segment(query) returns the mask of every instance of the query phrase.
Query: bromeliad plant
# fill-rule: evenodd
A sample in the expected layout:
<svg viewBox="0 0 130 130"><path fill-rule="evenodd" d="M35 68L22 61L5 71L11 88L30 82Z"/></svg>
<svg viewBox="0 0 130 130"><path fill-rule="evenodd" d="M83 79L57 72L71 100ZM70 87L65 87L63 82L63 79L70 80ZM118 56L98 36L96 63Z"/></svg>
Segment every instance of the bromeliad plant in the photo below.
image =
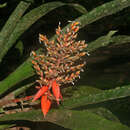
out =
<svg viewBox="0 0 130 130"><path fill-rule="evenodd" d="M60 86L64 84L71 83L73 84L74 80L79 77L80 77L80 72L84 69L82 69L86 63L84 60L84 57L86 53L84 50L87 46L87 44L83 41L74 41L77 37L77 33L79 29L79 22L72 22L72 23L69 28L67 28L66 32L62 32L60 24L56 30L56 36L57 34L56 43L54 40L50 41L48 40L46 36L40 34L39 36L39 40L40 42L44 42L47 52L43 54L39 55L37 55L34 51L32 52L33 56L32 64L33 64L37 74L39 75L39 80L36 80L39 84L38 88L39 90L34 97L33 101L34 101L41 97L41 105L42 111L45 117L49 110L52 102L52 99L54 99L58 102L56 103L59 104L59 101L62 100L62 96L60 90Z"/></svg>
<svg viewBox="0 0 130 130"><path fill-rule="evenodd" d="M53 100L55 100L58 105L62 98L60 89L63 84L69 83L73 83L75 79L79 77L81 71L85 64L83 58L86 53L82 50L86 47L80 48L81 44L87 45L83 42L75 42L76 34L78 30L79 23L82 23L80 28L87 26L87 31L97 36L92 41L88 41L87 51L93 53L91 59L96 49L110 45L117 45L122 44L130 43L130 36L126 35L119 35L120 33L114 35L118 29L120 30L119 26L129 25L129 12L130 0L114 0L101 3L94 4L90 1L85 2L84 6L79 5L73 1L69 2L65 1L65 3L61 2L43 2L42 5L31 6L30 0L20 1L20 2L5 24L0 33L0 62L2 62L5 55L8 56L7 52L13 47L23 50L19 43L24 45L23 34L28 33L28 29L34 26L38 29L40 25L46 26L38 19L43 18L47 23L53 19L50 15L56 8L54 16L66 17L64 19L72 19L79 22L73 22L70 27L69 23L61 32L60 25L56 31L57 35L57 41L49 41L45 36L41 35L39 40L46 46L46 51L43 55L38 55L39 49L35 52L32 51L34 68L39 76L39 80L36 80L39 84L37 88L39 89L33 100L34 101L41 97L42 110L45 117L50 108ZM103 71L95 73L92 64L92 70L88 60L88 71L85 77L85 84L81 82L83 86L79 85L77 90L70 92L72 96L63 101L63 107L48 114L48 118L44 119L48 121L43 123L45 123L45 129L52 127L54 127L54 124L68 129L84 129L115 130L116 127L119 130L130 130L123 124L129 118L122 118L122 124L116 120L113 110L110 112L111 108L116 107L116 114L123 110L117 105L123 105L120 102L116 103L117 99L121 100L130 96L130 85L126 82L122 84L117 84L114 67L110 70L114 70L110 76L107 72L102 68ZM33 126L39 119L43 121L43 116L39 110L33 110L26 112L25 107L23 112L18 112L14 114L5 115L10 112L5 110L5 106L12 102L18 103L17 102L30 100L33 96L25 97L22 96L28 96L25 90L29 91L29 96L34 83L34 71L31 62L32 58L28 56L28 59L21 64L17 69L12 69L15 72L9 71L8 76L0 82L0 95L2 103L0 103L0 111L4 116L0 118L1 124L0 129L5 129L10 126L20 124L19 120L24 121L28 120L34 124L29 126ZM70 13L70 17L68 18L68 11L62 6L67 6L67 10L70 6L80 13L74 17L74 13ZM105 105L104 102L108 104L109 108L105 108L106 111L100 111L94 104L101 104ZM81 111L75 108L83 106L92 104L89 110ZM117 75L121 75L121 66L116 69ZM116 105L109 106L109 100L113 100ZM7 95L9 91L15 99L10 101L10 95ZM127 106L129 101L125 101L123 106ZM50 19L45 19L47 14L49 14ZM59 11L58 8L59 6L63 12ZM112 54L106 53L112 58ZM5 70L4 73L8 71L4 65ZM94 59L94 66L96 66L96 62ZM29 101L29 110L33 103L30 105ZM66 16L62 15L66 12L67 12ZM91 26L95 30L91 31ZM21 55L24 59L26 55ZM38 25L33 24L37 21ZM20 95L24 98L19 99ZM100 63L106 63L104 60ZM102 113L102 115L97 115L98 113ZM117 119L122 116L116 116ZM4 97L6 94L9 98ZM108 64L108 68L110 68L110 64ZM96 87L101 87L98 89L94 88ZM106 73L109 76L106 78ZM33 79L32 82L28 79ZM103 108L105 106L98 106ZM115 87L115 89L109 89ZM4 100L6 98L7 103ZM67 26L69 29L66 30ZM117 57L121 59L118 55ZM66 90L71 89L71 87ZM114 84L111 82L114 81ZM54 21L54 23L58 20ZM27 39L28 35L26 35Z"/></svg>

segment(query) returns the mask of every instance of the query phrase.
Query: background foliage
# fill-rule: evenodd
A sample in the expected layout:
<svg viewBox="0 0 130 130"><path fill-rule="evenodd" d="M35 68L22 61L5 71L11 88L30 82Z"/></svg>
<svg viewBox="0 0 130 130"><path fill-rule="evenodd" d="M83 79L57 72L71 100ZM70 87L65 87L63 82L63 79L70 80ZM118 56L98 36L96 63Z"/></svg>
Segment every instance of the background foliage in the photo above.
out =
<svg viewBox="0 0 130 130"><path fill-rule="evenodd" d="M129 115L130 111L130 105L129 101L130 97L130 61L129 63L130 55L130 30L130 19L129 15L130 9L130 0L86 0L88 1L80 0L77 1L73 0L54 1L50 0L49 1L41 0L38 1L34 0L23 0L19 1L17 0L7 1L1 0L0 3L0 74L0 99L1 97L0 106L0 128L3 129L13 127L29 128L33 130L38 129L73 129L79 130L83 129L90 130L90 129L97 130L125 130L130 129L130 119ZM55 29L60 21L64 31L70 24L68 21L73 21L73 20L81 22L81 27L78 39L81 40L85 40L88 45L85 51L89 52L90 56L86 56L87 66L81 75L81 79L76 82L74 86L69 85L67 86L63 86L62 92L64 96L64 102L60 107L54 106L45 119L39 109L39 101L34 104L30 101L15 103L10 103L11 99L24 97L32 95L36 92L35 87L35 81L36 77L31 64L30 52L35 49L38 54L41 47L38 40L38 34L41 33L45 34L51 39L55 39Z"/></svg>

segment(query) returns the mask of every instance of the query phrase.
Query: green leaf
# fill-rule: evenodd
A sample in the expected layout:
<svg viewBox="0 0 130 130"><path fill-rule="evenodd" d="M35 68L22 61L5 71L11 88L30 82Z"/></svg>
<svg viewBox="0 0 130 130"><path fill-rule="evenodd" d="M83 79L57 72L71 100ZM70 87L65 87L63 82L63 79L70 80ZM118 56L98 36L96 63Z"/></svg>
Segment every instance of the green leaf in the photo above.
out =
<svg viewBox="0 0 130 130"><path fill-rule="evenodd" d="M15 85L19 82L33 75L34 75L34 73L31 62L32 61L28 60L22 64L17 70L18 71L15 71L8 76L7 78L0 82L0 95L10 88Z"/></svg>
<svg viewBox="0 0 130 130"><path fill-rule="evenodd" d="M130 6L130 1L128 0L114 0L110 2L108 2L106 3L98 7L97 7L88 13L81 16L77 19L76 20L76 21L80 21L81 23L81 27L87 26L86 25L94 22L106 16L111 15L122 10L127 7Z"/></svg>
<svg viewBox="0 0 130 130"><path fill-rule="evenodd" d="M2 3L4 4L0 4L0 8L3 8L7 6L7 3Z"/></svg>
<svg viewBox="0 0 130 130"><path fill-rule="evenodd" d="M0 118L0 121L2 125L1 128L6 128L14 124L18 125L17 123L21 124L20 123L20 120L22 123L22 119L25 123L24 124L30 123L30 128L38 128L38 127L44 129L52 129L56 128L60 129L63 128L67 128L75 130L113 130L128 130L130 129L126 126L121 124L121 123L108 120L91 112L87 110L82 111L66 110L54 110L48 113L49 114L45 117L47 118L43 118L41 111L37 110L31 110L33 111L24 112L20 112L15 114L5 115L5 116ZM39 121L42 120L43 122ZM29 121L32 120L34 121ZM39 127L38 125L39 123Z"/></svg>
<svg viewBox="0 0 130 130"><path fill-rule="evenodd" d="M11 22L15 22L11 19L14 19L15 18L13 14L10 21L6 21L8 22L8 23L6 27L2 29L4 30L2 31L0 36L2 39L0 39L0 44L1 45L2 43L2 46L0 46L0 52L1 52L0 55L0 59L2 59L7 52L10 47L12 47L12 46L25 31L33 24L39 19L51 11L59 7L66 5L65 3L59 2L50 2L45 4L44 4L32 10L28 13L23 16L20 20L16 27L15 26L15 30L12 25L11 28L11 29L10 33L9 32L7 36L6 34L5 36L5 30L9 31L9 25L11 20ZM11 34L7 42L4 41L9 35L9 34ZM20 14L16 12L16 16ZM2 42L1 40L2 40L3 40ZM4 43L4 47L3 45Z"/></svg>
<svg viewBox="0 0 130 130"><path fill-rule="evenodd" d="M34 82L31 82L31 83L24 85L18 89L17 89L13 92L15 96L16 97L22 93L26 91L24 90L26 90L34 84Z"/></svg>
<svg viewBox="0 0 130 130"><path fill-rule="evenodd" d="M90 107L89 109L89 107L85 109L91 112L104 118L111 121L120 122L120 119L119 121L118 116L117 118L115 114L112 114L114 113L109 110L103 107L100 107L95 105L94 107ZM79 109L81 110L85 110L84 107L83 109Z"/></svg>
<svg viewBox="0 0 130 130"><path fill-rule="evenodd" d="M23 55L24 45L23 47L23 42L22 41L18 41L15 47L15 48L19 50L20 54L21 57Z"/></svg>
<svg viewBox="0 0 130 130"><path fill-rule="evenodd" d="M81 27L79 28L82 28L89 24L90 24L106 16L108 16L120 11L129 6L130 6L130 1L128 0L114 0L110 2L108 2L106 3L98 7L97 7L91 11L86 14L83 15L76 19L75 20L75 21L79 21L81 23ZM64 27L63 31L67 30L65 29L69 27L71 23L69 24L65 27ZM54 37L51 39L55 39L55 35Z"/></svg>
<svg viewBox="0 0 130 130"><path fill-rule="evenodd" d="M68 110L63 112L61 111L62 112L59 111L63 117L64 114L64 118L62 119L60 118L59 122L57 124L64 126L66 128L68 128L76 130L104 130L126 130L130 129L126 126L119 123L112 121L114 122L105 119L105 118L102 117L90 112L86 110L82 111L68 111Z"/></svg>
<svg viewBox="0 0 130 130"><path fill-rule="evenodd" d="M85 96L80 95L79 97L73 98L69 98L69 100L63 102L63 107L69 109L77 107L86 105L90 104L94 104L103 102L112 100L121 98L125 97L130 96L130 85L128 85L126 86L118 87L114 89L106 90L105 90L102 92L97 94L93 94Z"/></svg>
<svg viewBox="0 0 130 130"><path fill-rule="evenodd" d="M103 47L109 45L112 38L111 37L118 31L110 31L106 36L102 36L97 39L94 41L88 44L90 45L85 49L88 51L93 51L97 49L98 48Z"/></svg>
<svg viewBox="0 0 130 130"><path fill-rule="evenodd" d="M113 43L115 45L127 43L130 43L130 36L124 35L117 35L119 36L114 36L111 40L110 38L110 43Z"/></svg>
<svg viewBox="0 0 130 130"><path fill-rule="evenodd" d="M0 52L2 53L5 47L8 48L7 45L7 44L9 40L10 35L11 35L15 28L21 17L29 6L30 4L29 2L21 1L11 15L2 29L0 33ZM2 57L0 57L0 62L2 61Z"/></svg>
<svg viewBox="0 0 130 130"><path fill-rule="evenodd" d="M96 40L89 43L87 48L85 49L89 52L91 52L101 47L104 47L111 44L113 45L117 45L122 44L130 43L130 36L124 35L112 36L111 35L109 36L108 37L109 33L112 33L112 35L117 32L115 31L110 31L106 36L102 36L97 39Z"/></svg>
<svg viewBox="0 0 130 130"><path fill-rule="evenodd" d="M75 4L68 4L71 6L81 13L84 14L88 12L85 7L81 6L83 5Z"/></svg>

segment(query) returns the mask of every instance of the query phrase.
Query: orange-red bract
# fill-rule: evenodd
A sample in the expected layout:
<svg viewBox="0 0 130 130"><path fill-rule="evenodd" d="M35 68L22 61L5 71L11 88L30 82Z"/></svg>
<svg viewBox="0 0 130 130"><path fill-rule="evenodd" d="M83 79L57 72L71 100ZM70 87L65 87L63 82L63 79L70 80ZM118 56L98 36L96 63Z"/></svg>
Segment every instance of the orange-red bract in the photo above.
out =
<svg viewBox="0 0 130 130"><path fill-rule="evenodd" d="M34 101L41 97L43 95L44 95L45 92L47 92L49 87L47 86L42 86L44 87L40 88L41 89L37 92L32 101Z"/></svg>
<svg viewBox="0 0 130 130"><path fill-rule="evenodd" d="M49 110L51 106L51 100L47 98L47 95L43 95L45 96L42 96L41 101L41 107L44 117L45 117Z"/></svg>
<svg viewBox="0 0 130 130"><path fill-rule="evenodd" d="M56 81L53 81L52 86L52 91L56 99L57 103L58 104L59 104L59 100L61 96L59 84L56 83Z"/></svg>

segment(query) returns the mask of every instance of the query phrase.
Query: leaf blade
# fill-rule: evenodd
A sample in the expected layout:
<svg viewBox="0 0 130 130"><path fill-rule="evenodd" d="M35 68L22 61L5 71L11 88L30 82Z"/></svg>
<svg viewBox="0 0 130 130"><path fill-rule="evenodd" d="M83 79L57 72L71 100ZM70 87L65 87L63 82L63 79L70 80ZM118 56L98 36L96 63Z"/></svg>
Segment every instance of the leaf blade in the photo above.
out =
<svg viewBox="0 0 130 130"><path fill-rule="evenodd" d="M94 104L103 102L112 100L121 98L125 97L130 96L130 85L128 85L126 86L118 87L114 89L106 90L105 90L102 92L97 94L85 96L82 96L82 95L76 98L73 98L63 102L63 106L64 104L63 108L71 109L77 107L86 105L90 104Z"/></svg>

